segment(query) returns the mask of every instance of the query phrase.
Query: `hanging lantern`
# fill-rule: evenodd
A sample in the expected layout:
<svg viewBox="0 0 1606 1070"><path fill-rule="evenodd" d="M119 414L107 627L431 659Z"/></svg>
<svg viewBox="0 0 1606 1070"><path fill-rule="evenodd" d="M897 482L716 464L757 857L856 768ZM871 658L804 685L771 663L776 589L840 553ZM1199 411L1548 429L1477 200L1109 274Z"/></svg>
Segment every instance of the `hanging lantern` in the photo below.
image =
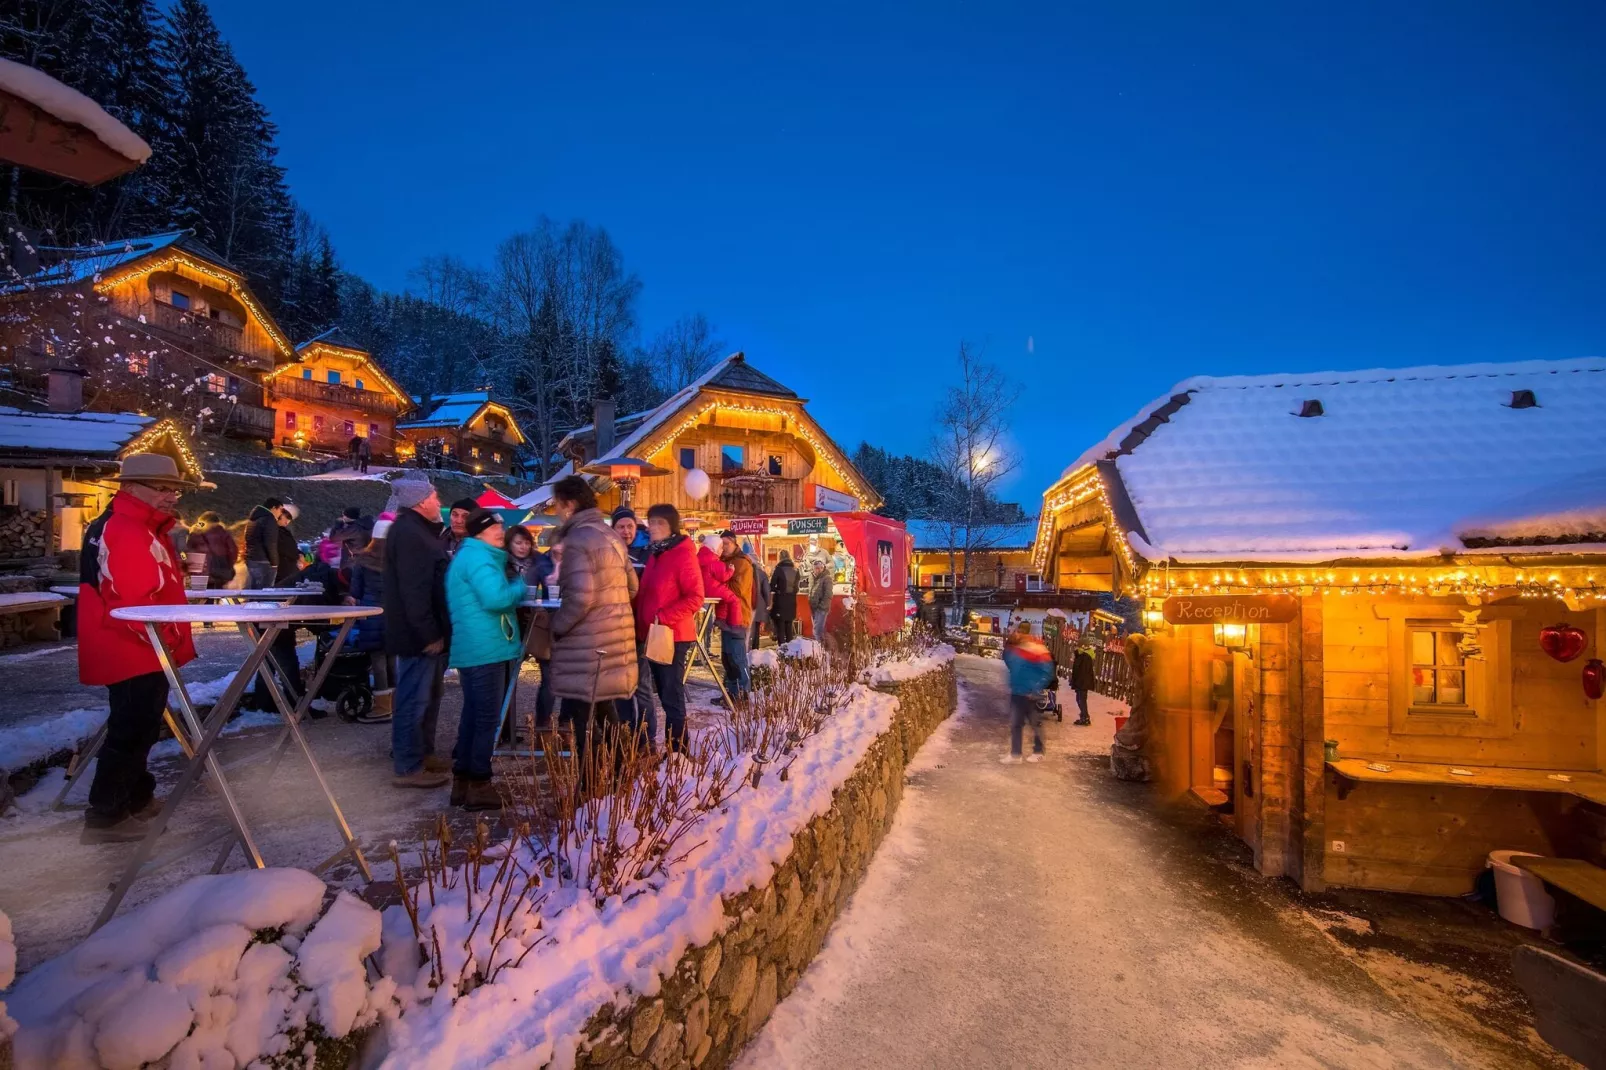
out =
<svg viewBox="0 0 1606 1070"><path fill-rule="evenodd" d="M1562 623L1542 628L1540 634L1540 646L1547 654L1559 662L1566 663L1581 655L1588 645L1587 633L1569 624Z"/></svg>
<svg viewBox="0 0 1606 1070"><path fill-rule="evenodd" d="M1593 658L1588 661L1582 671L1582 680L1584 692L1589 699L1600 699L1606 691L1606 666L1599 658Z"/></svg>
<svg viewBox="0 0 1606 1070"><path fill-rule="evenodd" d="M711 488L711 481L708 473L700 468L694 468L687 471L684 480L685 489L689 497L694 500L700 501L708 496Z"/></svg>

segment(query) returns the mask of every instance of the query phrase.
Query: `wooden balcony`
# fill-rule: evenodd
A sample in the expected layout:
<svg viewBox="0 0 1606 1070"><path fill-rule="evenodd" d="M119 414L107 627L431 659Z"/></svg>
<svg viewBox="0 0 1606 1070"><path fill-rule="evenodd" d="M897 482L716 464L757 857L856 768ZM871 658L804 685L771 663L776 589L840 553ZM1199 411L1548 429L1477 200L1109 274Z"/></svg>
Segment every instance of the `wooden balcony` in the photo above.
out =
<svg viewBox="0 0 1606 1070"><path fill-rule="evenodd" d="M361 411L395 416L404 406L403 401L390 393L302 378L292 370L271 379L266 388L274 395L281 398L359 409Z"/></svg>
<svg viewBox="0 0 1606 1070"><path fill-rule="evenodd" d="M209 403L213 413L206 418L203 425L205 431L225 434L231 437L262 439L272 442L276 426L274 410L241 401L231 403L221 397Z"/></svg>
<svg viewBox="0 0 1606 1070"><path fill-rule="evenodd" d="M727 516L754 516L804 512L801 480L776 477L758 471L732 470L719 473L710 473L718 488L720 508Z"/></svg>
<svg viewBox="0 0 1606 1070"><path fill-rule="evenodd" d="M259 364L260 359L245 348L244 333L242 329L208 317L201 316L158 299L154 301L155 314L149 325L183 340L188 344L200 346L231 359Z"/></svg>

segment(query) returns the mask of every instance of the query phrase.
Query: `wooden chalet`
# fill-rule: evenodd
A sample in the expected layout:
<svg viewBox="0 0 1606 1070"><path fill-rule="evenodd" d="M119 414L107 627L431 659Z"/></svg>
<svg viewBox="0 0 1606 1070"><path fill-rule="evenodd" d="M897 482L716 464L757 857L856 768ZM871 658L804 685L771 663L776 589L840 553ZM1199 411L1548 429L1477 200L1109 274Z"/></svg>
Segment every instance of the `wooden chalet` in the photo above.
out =
<svg viewBox="0 0 1606 1070"><path fill-rule="evenodd" d="M489 475L508 475L518 466L518 451L527 442L512 412L504 405L491 399L489 388L441 395L411 398L415 410L406 422L396 425L398 460L417 466Z"/></svg>
<svg viewBox="0 0 1606 1070"><path fill-rule="evenodd" d="M393 459L396 454L396 420L413 406L412 398L374 361L372 355L346 338L336 328L296 347L297 363L278 366L264 377L265 400L277 419L274 441L281 446L345 453L353 436L368 439L371 457L376 461Z"/></svg>
<svg viewBox="0 0 1606 1070"><path fill-rule="evenodd" d="M39 265L0 290L0 335L6 348L2 356L14 386L41 386L51 369L66 366L84 373L88 408L105 411L170 412L194 417L203 429L267 443L274 440L275 418L263 394L262 379L281 364L296 361L296 352L235 267L184 230L86 247L39 250Z"/></svg>
<svg viewBox="0 0 1606 1070"><path fill-rule="evenodd" d="M568 462L555 479L602 459L632 456L669 473L642 479L632 498L640 506L658 502L674 503L684 516L710 524L733 518L873 509L881 504L881 497L806 409L806 399L752 366L741 352L724 358L700 378L651 411L614 418L611 401L598 404L603 419L568 433L558 445ZM686 487L686 476L699 469L709 477L710 493L694 498ZM598 497L609 510L619 503L619 488L604 483ZM536 505L548 499L544 487L519 502Z"/></svg>
<svg viewBox="0 0 1606 1070"><path fill-rule="evenodd" d="M1606 359L1191 380L1180 384L1080 458L1044 495L1033 566L1058 589L1119 592L1145 601L1151 704L1142 752L1167 795L1192 793L1227 816L1265 874L1290 876L1312 890L1329 884L1445 895L1469 893L1493 850L1514 849L1606 864L1606 721L1600 699L1606 602Z"/></svg>
<svg viewBox="0 0 1606 1070"><path fill-rule="evenodd" d="M1041 593L1044 589L1041 575L1034 566L1032 549L1036 531L1036 522L977 526L973 536L968 571L961 551L965 536L963 529L940 521L911 519L905 522L911 539L910 583L918 587L940 591L964 587L971 591L992 590L1006 594Z"/></svg>

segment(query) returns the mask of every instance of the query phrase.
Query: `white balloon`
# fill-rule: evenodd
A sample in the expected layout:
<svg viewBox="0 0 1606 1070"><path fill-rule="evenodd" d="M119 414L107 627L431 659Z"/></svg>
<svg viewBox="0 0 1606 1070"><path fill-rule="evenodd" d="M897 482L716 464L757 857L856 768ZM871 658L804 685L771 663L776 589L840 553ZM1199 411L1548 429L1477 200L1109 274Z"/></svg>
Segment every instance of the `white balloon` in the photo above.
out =
<svg viewBox="0 0 1606 1070"><path fill-rule="evenodd" d="M699 468L689 469L684 478L684 486L688 496L694 500L702 500L709 494L711 487L711 481L707 472Z"/></svg>

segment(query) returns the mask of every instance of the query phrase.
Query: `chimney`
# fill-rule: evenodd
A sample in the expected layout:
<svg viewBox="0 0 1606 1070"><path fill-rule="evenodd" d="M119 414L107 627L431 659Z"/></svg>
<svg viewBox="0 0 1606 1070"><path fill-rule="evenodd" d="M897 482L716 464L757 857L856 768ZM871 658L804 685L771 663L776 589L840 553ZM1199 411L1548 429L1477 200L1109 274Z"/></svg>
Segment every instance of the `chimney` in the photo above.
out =
<svg viewBox="0 0 1606 1070"><path fill-rule="evenodd" d="M80 369L63 366L49 368L47 380L48 386L48 407L51 412L76 413L83 410L83 384L84 372Z"/></svg>
<svg viewBox="0 0 1606 1070"><path fill-rule="evenodd" d="M594 423L595 459L602 459L610 456L615 445L615 413L616 403L611 397L595 399L594 404Z"/></svg>

